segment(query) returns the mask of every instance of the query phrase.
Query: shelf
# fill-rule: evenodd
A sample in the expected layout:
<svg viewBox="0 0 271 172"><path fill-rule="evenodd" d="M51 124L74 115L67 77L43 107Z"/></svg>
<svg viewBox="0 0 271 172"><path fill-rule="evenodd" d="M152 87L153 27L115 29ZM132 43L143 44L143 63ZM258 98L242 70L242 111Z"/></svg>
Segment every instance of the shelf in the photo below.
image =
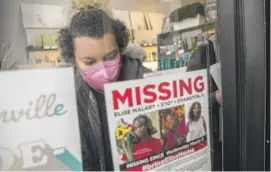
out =
<svg viewBox="0 0 271 172"><path fill-rule="evenodd" d="M157 45L141 45L143 48L148 47L157 47Z"/></svg>
<svg viewBox="0 0 271 172"><path fill-rule="evenodd" d="M167 56L167 51L160 51L159 54L159 56ZM187 53L191 53L192 55L193 51L194 51L198 48L195 49L187 50L183 52L183 54Z"/></svg>
<svg viewBox="0 0 271 172"><path fill-rule="evenodd" d="M56 48L44 49L45 48L27 48L28 51L57 51L60 49Z"/></svg>
<svg viewBox="0 0 271 172"><path fill-rule="evenodd" d="M144 61L141 63L149 63L158 62L158 60L156 61Z"/></svg>
<svg viewBox="0 0 271 172"><path fill-rule="evenodd" d="M192 27L183 29L170 32L164 33L159 34L158 36L162 36L161 37L170 35L171 34L178 34L191 31L199 29L209 30L210 28L214 28L215 24L215 22L210 22L208 23L204 23L204 24Z"/></svg>
<svg viewBox="0 0 271 172"><path fill-rule="evenodd" d="M152 71L157 71L158 69L158 61L151 61L147 62L143 62L143 66L151 70Z"/></svg>
<svg viewBox="0 0 271 172"><path fill-rule="evenodd" d="M211 23L207 23L193 27L188 28L180 30L164 33L158 35L158 42L159 46L166 46L170 44L172 44L173 39L176 37L182 37L183 35L184 34L190 31L202 30L198 32L201 33L205 33L205 32L210 30L215 29L215 22L209 22Z"/></svg>
<svg viewBox="0 0 271 172"><path fill-rule="evenodd" d="M59 30L63 28L53 28L47 27L49 28L43 27L27 27L24 29L29 30Z"/></svg>

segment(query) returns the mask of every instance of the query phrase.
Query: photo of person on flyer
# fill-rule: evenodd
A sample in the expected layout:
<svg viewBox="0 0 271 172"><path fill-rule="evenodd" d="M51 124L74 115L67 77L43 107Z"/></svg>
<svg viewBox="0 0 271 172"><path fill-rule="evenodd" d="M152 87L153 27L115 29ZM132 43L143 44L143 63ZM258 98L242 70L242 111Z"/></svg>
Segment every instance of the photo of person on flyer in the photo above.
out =
<svg viewBox="0 0 271 172"><path fill-rule="evenodd" d="M156 132L157 134L157 130L152 124L152 122L150 118L146 115L138 115L133 121L132 127L132 131L135 136L137 139L137 143L133 143L132 147L133 159L134 160L139 160L162 152L162 148L161 139L155 138L153 136ZM125 162L125 161L129 161L127 158L126 154L123 154L121 160Z"/></svg>
<svg viewBox="0 0 271 172"><path fill-rule="evenodd" d="M199 102L194 102L191 106L188 116L189 117L189 121L187 124L187 136L186 141L188 142L193 141L200 138L205 136L207 132L206 126L206 122L202 114L202 110L201 105Z"/></svg>
<svg viewBox="0 0 271 172"><path fill-rule="evenodd" d="M185 143L186 139L185 140L186 134L186 126L184 114L185 110L184 109L184 105L182 105L180 106L171 108L160 111L161 124L163 139L164 137L164 149L168 150L176 147L181 145Z"/></svg>

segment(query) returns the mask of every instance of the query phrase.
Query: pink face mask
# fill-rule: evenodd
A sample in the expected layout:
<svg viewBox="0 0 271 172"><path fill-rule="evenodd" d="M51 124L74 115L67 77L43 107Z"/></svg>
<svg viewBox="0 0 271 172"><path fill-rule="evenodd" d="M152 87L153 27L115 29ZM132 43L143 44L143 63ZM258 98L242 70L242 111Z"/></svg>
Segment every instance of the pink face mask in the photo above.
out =
<svg viewBox="0 0 271 172"><path fill-rule="evenodd" d="M88 71L84 72L82 72L83 80L91 87L95 89L103 90L104 88L104 84L105 84L117 81L120 71L121 67L121 63L119 57L118 59L107 61L101 64L97 64L93 66L89 67Z"/></svg>

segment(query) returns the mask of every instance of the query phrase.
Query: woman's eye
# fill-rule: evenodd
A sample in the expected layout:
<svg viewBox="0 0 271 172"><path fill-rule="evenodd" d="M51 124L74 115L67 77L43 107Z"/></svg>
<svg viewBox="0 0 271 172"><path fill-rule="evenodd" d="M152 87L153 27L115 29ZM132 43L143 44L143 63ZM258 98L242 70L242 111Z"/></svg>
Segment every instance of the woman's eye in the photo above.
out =
<svg viewBox="0 0 271 172"><path fill-rule="evenodd" d="M91 65L95 64L95 61L93 60L91 61L86 61L85 64L87 65Z"/></svg>

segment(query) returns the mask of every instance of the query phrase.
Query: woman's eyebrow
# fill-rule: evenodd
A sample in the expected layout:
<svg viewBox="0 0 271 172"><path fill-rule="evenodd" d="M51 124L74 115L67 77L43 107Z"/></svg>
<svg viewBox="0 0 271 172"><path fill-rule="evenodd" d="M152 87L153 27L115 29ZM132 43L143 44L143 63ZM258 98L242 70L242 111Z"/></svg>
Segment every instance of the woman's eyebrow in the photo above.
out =
<svg viewBox="0 0 271 172"><path fill-rule="evenodd" d="M87 56L85 57L84 57L81 59L88 60L95 60L96 58L95 57Z"/></svg>

